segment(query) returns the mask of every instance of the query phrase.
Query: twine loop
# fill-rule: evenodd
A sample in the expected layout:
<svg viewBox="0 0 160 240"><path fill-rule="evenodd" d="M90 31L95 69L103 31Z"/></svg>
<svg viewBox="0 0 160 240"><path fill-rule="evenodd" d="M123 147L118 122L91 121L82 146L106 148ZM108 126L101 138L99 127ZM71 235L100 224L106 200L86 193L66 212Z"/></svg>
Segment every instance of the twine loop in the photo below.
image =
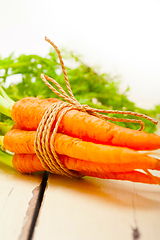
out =
<svg viewBox="0 0 160 240"><path fill-rule="evenodd" d="M37 129L35 140L34 145L35 143L35 151L37 155L40 160L43 167L48 171L55 174L64 175L68 177L74 177L78 178L83 176L82 175L75 171L70 170L63 165L59 159L59 158L55 150L54 145L55 138L58 128L60 122L62 118L66 112L72 109L75 109L75 107L68 103L64 102L59 102L53 104L48 108L43 116L41 121ZM59 113L58 119L55 124L55 126L53 132L50 131L53 129L51 129Z"/></svg>
<svg viewBox="0 0 160 240"><path fill-rule="evenodd" d="M82 177L82 175L75 171L70 170L65 167L61 162L54 148L54 143L59 124L61 120L67 111L74 109L85 112L89 114L106 120L122 122L126 122L139 123L141 126L139 130L143 130L145 126L144 121L137 119L133 119L110 117L101 113L113 113L117 114L130 115L147 119L155 124L159 122L149 117L140 113L128 111L112 110L107 110L92 108L85 104L81 105L74 96L72 92L65 67L62 58L60 51L54 43L49 39L45 36L45 40L51 44L57 52L60 62L65 80L69 95L67 94L57 81L44 74L41 74L41 77L44 82L54 93L65 101L65 102L60 101L53 104L47 109L37 129L35 141L35 151L43 166L47 171L58 174L65 175L69 177ZM50 84L49 81L53 83L59 90L59 91ZM53 124L55 125L53 132L51 132ZM58 114L58 119L56 118Z"/></svg>

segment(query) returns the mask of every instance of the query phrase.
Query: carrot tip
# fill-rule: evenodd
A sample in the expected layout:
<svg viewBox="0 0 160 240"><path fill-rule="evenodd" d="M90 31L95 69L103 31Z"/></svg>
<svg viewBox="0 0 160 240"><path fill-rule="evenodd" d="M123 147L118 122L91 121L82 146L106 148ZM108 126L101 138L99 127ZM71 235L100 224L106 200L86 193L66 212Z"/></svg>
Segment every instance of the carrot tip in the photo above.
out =
<svg viewBox="0 0 160 240"><path fill-rule="evenodd" d="M156 182L154 183L160 185L160 179L157 177L151 174L149 170L147 169L145 170L144 170L149 177L152 177L150 178L154 181L152 182Z"/></svg>

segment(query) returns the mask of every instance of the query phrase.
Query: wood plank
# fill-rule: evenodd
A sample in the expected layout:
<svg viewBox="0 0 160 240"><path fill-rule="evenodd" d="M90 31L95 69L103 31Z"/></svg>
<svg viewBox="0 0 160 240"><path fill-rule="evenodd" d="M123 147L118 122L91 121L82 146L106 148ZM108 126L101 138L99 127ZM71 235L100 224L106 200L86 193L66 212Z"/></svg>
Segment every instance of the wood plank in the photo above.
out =
<svg viewBox="0 0 160 240"><path fill-rule="evenodd" d="M136 183L133 189L134 194L133 197L133 203L134 217L135 227L138 231L140 236L140 240L147 240L151 239L158 240L160 237L160 230L159 226L160 218L160 191L159 186L155 185L150 188L146 188L144 189L141 185L137 184Z"/></svg>
<svg viewBox="0 0 160 240"><path fill-rule="evenodd" d="M120 234L121 228L125 229L123 235L124 239L128 239L132 231L131 226L134 224L133 219L133 210L129 210L132 203L132 197L133 193L127 187L126 183L122 185L118 182L87 178L80 180L74 180L63 177L50 175L49 180L48 189L46 193L40 214L38 220L38 224L35 231L33 240L42 239L46 236L49 239L77 239L75 240L84 239L91 240L102 239L113 239ZM115 231L115 226L117 226L117 230ZM128 228L125 228L127 224Z"/></svg>
<svg viewBox="0 0 160 240"><path fill-rule="evenodd" d="M135 184L133 189L134 193L133 201L134 217L135 223L138 230L139 228L140 235L140 239L144 240L148 239L152 239L157 240L160 238L160 230L159 226L160 218L160 186L156 185L153 185L148 188L144 189L142 184ZM159 158L160 160L160 150L156 150L158 151L154 151L154 155L152 156ZM157 171L150 171L155 175L160 176L160 173Z"/></svg>
<svg viewBox="0 0 160 240"><path fill-rule="evenodd" d="M109 180L103 180L90 178L86 177L80 180L76 180L54 175L50 175L48 184L48 188L46 192L33 237L33 240L40 240L47 237L48 240L53 239L67 240L72 239L81 240L79 239L98 240L110 239L114 240L125 239L158 240L160 235L159 220L160 222L160 186L144 184ZM160 172L156 174L160 176Z"/></svg>
<svg viewBox="0 0 160 240"><path fill-rule="evenodd" d="M23 240L27 239L27 236L36 203L39 191L39 185L41 182L43 175L42 173L33 175L27 175L21 174L17 172L13 169L1 163L0 164L0 239L7 240Z"/></svg>

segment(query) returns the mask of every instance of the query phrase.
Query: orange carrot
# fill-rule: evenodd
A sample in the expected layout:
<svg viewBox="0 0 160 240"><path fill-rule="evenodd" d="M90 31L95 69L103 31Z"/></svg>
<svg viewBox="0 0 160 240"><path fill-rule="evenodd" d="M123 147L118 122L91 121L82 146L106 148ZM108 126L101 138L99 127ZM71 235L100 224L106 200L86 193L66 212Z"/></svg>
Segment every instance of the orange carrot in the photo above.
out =
<svg viewBox="0 0 160 240"><path fill-rule="evenodd" d="M74 137L80 138L85 141L89 141L102 144L106 144L116 146L120 146L130 148L136 150L154 150L160 148L160 136L154 134L150 134L143 132L122 127L116 125L107 121L77 110L69 110L64 116L61 121L59 127L57 131ZM11 111L11 116L15 123L21 128L27 130L36 130L47 108L53 103L60 100L54 99L46 100L42 100L35 98L31 98L22 99L14 104Z"/></svg>
<svg viewBox="0 0 160 240"><path fill-rule="evenodd" d="M137 152L137 151L126 148L110 146L107 145L97 144L90 142L86 142L79 139L68 136L63 134L57 133L55 139L54 143L50 142L50 147L53 143L57 154L70 156L70 157L90 162L93 162L101 164L108 164L109 171L130 171L136 169L151 169L160 170L160 162L158 159L150 157L146 154ZM5 148L9 151L16 153L35 153L34 144L35 136L36 132L32 131L28 131L16 129L12 129L4 136L3 143Z"/></svg>
<svg viewBox="0 0 160 240"><path fill-rule="evenodd" d="M120 172L122 173L116 172L104 172L96 171L98 172L93 172L87 169L80 171L81 174L87 176L96 177L106 179L126 180L134 182L153 184L159 183L160 185L160 178L154 176L156 183L153 178L148 175L145 174L137 171L127 172ZM45 170L42 166L36 154L14 154L12 161L13 167L18 171L22 173L31 173L39 171L43 171ZM70 160L72 159L66 156L60 156L60 159L67 168L71 170L74 170L78 171L79 168L74 167L74 169L72 167L72 163L70 166ZM84 169L84 164L82 164L82 168Z"/></svg>
<svg viewBox="0 0 160 240"><path fill-rule="evenodd" d="M160 178L155 176L153 177L150 176L144 173L138 171L124 172L109 172L103 173L91 172L87 172L83 171L79 173L87 176L100 178L103 179L121 180L123 180L140 183L154 184L159 183L160 185Z"/></svg>
<svg viewBox="0 0 160 240"><path fill-rule="evenodd" d="M18 172L25 173L32 173L40 171L44 171L45 170L36 154L14 154L12 160L12 162L14 169L18 171Z"/></svg>
<svg viewBox="0 0 160 240"><path fill-rule="evenodd" d="M26 97L14 103L11 110L11 116L13 120L20 128L28 130L36 130L41 119L45 112L51 104L52 104L61 100L53 98L42 100L38 98L30 97Z"/></svg>

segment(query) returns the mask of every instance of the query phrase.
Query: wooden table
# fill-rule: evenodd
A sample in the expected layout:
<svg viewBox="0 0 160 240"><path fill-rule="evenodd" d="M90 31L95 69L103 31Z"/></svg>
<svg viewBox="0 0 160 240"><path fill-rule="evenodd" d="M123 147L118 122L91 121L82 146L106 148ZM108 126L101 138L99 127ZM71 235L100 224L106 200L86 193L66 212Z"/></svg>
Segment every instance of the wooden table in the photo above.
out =
<svg viewBox="0 0 160 240"><path fill-rule="evenodd" d="M48 176L48 172L31 175L21 174L3 164L0 164L0 240L40 240L45 239L50 240L54 239L59 240L134 240L160 240L160 186L110 180L103 180L86 177L79 180L75 180L51 174ZM38 220L35 219L38 214Z"/></svg>

